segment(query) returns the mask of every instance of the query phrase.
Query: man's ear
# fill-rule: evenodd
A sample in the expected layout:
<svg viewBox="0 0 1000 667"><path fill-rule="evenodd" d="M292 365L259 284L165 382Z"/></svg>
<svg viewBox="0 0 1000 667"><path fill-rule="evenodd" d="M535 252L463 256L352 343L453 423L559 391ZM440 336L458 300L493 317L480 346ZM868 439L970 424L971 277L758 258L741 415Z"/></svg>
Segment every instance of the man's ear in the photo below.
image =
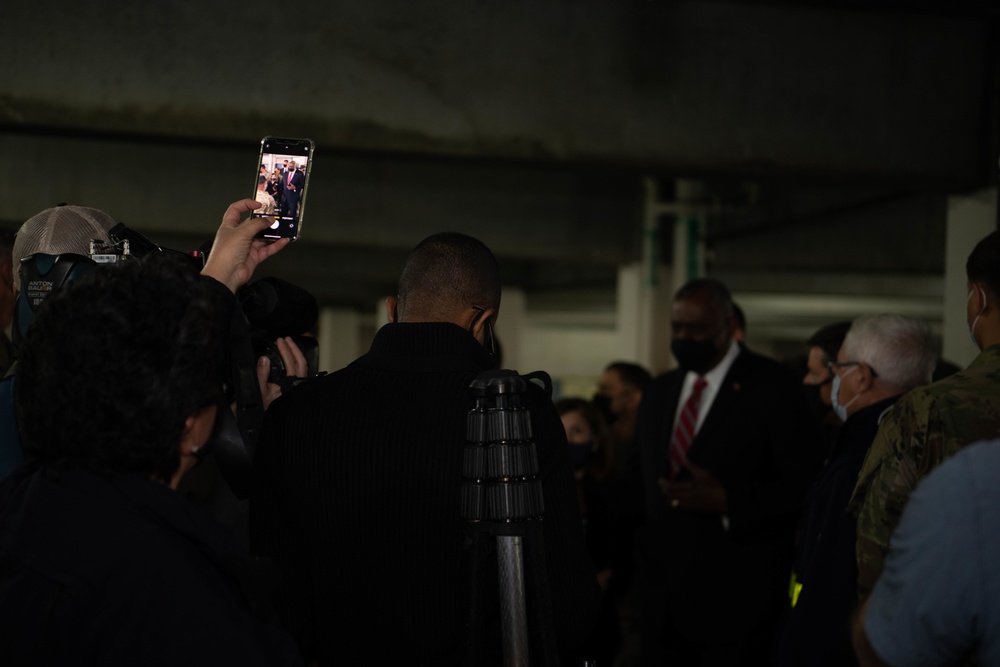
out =
<svg viewBox="0 0 1000 667"><path fill-rule="evenodd" d="M873 385L875 378L875 371L866 363L861 363L858 368L859 380L859 392L867 390Z"/></svg>
<svg viewBox="0 0 1000 667"><path fill-rule="evenodd" d="M496 312L496 309L489 308L483 311L476 311L477 314L471 326L471 334L481 343L483 343L485 339L484 329L487 321L491 319Z"/></svg>
<svg viewBox="0 0 1000 667"><path fill-rule="evenodd" d="M735 315L728 318L727 328L731 335L735 334L738 327L738 321Z"/></svg>
<svg viewBox="0 0 1000 667"><path fill-rule="evenodd" d="M976 298L980 299L979 303L981 307L979 312L983 315L989 315L994 308L994 304L990 294L986 289L986 288L977 284L976 287Z"/></svg>
<svg viewBox="0 0 1000 667"><path fill-rule="evenodd" d="M630 388L628 391L627 403L631 411L637 411L642 400L643 392L637 389Z"/></svg>
<svg viewBox="0 0 1000 667"><path fill-rule="evenodd" d="M398 306L398 297L394 296L387 296L385 303L388 322L392 323L396 323L398 319L397 304Z"/></svg>

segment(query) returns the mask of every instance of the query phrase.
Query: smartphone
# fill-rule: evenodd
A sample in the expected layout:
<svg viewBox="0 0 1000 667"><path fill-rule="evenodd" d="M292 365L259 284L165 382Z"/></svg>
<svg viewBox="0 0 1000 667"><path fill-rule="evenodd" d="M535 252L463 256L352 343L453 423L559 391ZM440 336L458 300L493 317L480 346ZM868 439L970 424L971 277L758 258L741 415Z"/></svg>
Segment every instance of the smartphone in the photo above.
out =
<svg viewBox="0 0 1000 667"><path fill-rule="evenodd" d="M288 238L295 242L300 235L314 151L313 140L279 138L267 136L262 139L257 172L254 182L253 197L264 204L252 213L252 217L274 217L273 225L259 233L258 237L275 239Z"/></svg>

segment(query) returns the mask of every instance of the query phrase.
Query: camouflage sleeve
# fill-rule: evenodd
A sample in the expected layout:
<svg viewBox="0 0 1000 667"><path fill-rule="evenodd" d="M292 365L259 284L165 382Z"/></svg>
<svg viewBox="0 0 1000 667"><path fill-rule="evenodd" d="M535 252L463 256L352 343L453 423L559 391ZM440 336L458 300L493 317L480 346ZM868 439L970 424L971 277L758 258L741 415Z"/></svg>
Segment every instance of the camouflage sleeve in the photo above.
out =
<svg viewBox="0 0 1000 667"><path fill-rule="evenodd" d="M927 427L929 406L923 406L920 397L911 394L900 401L895 408L882 422L866 458L848 508L857 518L857 532L856 551L858 570L858 599L864 599L870 592L882 570L891 535L898 524L907 499L921 477L919 470L931 431Z"/></svg>

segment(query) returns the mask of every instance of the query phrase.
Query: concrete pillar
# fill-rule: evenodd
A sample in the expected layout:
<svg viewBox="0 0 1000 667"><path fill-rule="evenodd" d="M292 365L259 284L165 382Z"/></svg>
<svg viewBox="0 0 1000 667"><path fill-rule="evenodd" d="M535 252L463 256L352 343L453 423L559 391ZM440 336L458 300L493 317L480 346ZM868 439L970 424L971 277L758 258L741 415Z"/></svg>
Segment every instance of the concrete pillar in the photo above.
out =
<svg viewBox="0 0 1000 667"><path fill-rule="evenodd" d="M966 308L968 295L965 265L968 256L978 241L997 228L997 188L990 188L966 195L949 197L947 209L947 225L945 255L945 287L942 344L942 355L944 359L964 367L979 353L969 335Z"/></svg>
<svg viewBox="0 0 1000 667"><path fill-rule="evenodd" d="M674 225L673 262L673 284L678 288L688 281L705 275L704 229L705 221L704 210L707 188L705 182L685 179L678 179L675 184L677 200L674 208L677 212Z"/></svg>
<svg viewBox="0 0 1000 667"><path fill-rule="evenodd" d="M670 348L671 333L670 312L673 292L685 282L705 274L704 230L707 190L705 182L680 179L675 184L677 202L662 202L656 179L646 177L643 181L644 193L644 228L642 262L619 267L617 291L617 311L616 315L619 358L626 360L634 360L657 374L674 366ZM666 215L674 215L672 264L668 267L661 262L661 220Z"/></svg>
<svg viewBox="0 0 1000 667"><path fill-rule="evenodd" d="M374 315L375 329L376 331L386 324L388 323L388 314L386 310L386 297L383 297L376 300L374 311Z"/></svg>
<svg viewBox="0 0 1000 667"><path fill-rule="evenodd" d="M501 304L498 316L497 326L495 332L501 347L501 362L503 368L513 369L522 372L530 372L538 369L529 369L525 367L524 332L526 321L526 295L522 289L507 286L502 288Z"/></svg>
<svg viewBox="0 0 1000 667"><path fill-rule="evenodd" d="M673 366L670 352L670 304L672 292L672 282L669 268L659 264L651 269L640 262L620 267L618 272L616 308L617 359L639 363L656 374ZM654 280L649 279L650 275L656 276Z"/></svg>
<svg viewBox="0 0 1000 667"><path fill-rule="evenodd" d="M319 370L331 372L341 369L356 359L362 353L361 328L361 315L355 311L347 309L323 308L320 313L318 332L319 336Z"/></svg>

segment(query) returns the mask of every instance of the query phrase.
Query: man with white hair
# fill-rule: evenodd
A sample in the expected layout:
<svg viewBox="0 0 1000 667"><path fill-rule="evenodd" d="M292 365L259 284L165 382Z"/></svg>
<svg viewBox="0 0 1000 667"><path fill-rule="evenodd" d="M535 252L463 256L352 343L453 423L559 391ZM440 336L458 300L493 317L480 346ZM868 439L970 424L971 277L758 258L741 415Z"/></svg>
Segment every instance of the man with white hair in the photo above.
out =
<svg viewBox="0 0 1000 667"><path fill-rule="evenodd" d="M855 644L861 664L958 664L963 657L978 657L978 664L998 664L996 612L996 588L992 576L995 560L986 555L997 532L982 521L981 508L993 513L995 505L981 484L990 477L992 463L971 452L930 486L940 491L918 493L917 507L910 511L910 495L933 470L971 444L1000 437L1000 231L994 231L978 242L966 261L966 315L969 333L982 352L962 371L905 395L881 424L861 470L850 508L857 517L858 590L861 597L871 594L855 621ZM942 498L939 492L964 476L957 484L955 498ZM943 524L954 535L946 535L938 529ZM928 521L927 508L939 515ZM977 543L975 551L969 548L970 541Z"/></svg>
<svg viewBox="0 0 1000 667"><path fill-rule="evenodd" d="M963 371L906 395L883 421L862 467L849 508L858 519L857 549L859 598L870 593L881 571L892 533L899 521L909 495L923 477L947 458L971 443L1000 438L1000 231L993 231L977 244L966 261L967 291L966 315L970 336L982 351ZM850 393L841 395L847 401Z"/></svg>
<svg viewBox="0 0 1000 667"><path fill-rule="evenodd" d="M857 601L857 571L855 555L856 519L846 509L860 470L883 417L903 394L916 387L930 382L936 360L930 333L922 322L899 315L883 314L854 320L830 369L833 373L832 406L844 424L840 431L829 462L811 490L801 528L802 533L793 573L789 614L781 636L778 665L850 665L854 661L848 634L848 618Z"/></svg>

